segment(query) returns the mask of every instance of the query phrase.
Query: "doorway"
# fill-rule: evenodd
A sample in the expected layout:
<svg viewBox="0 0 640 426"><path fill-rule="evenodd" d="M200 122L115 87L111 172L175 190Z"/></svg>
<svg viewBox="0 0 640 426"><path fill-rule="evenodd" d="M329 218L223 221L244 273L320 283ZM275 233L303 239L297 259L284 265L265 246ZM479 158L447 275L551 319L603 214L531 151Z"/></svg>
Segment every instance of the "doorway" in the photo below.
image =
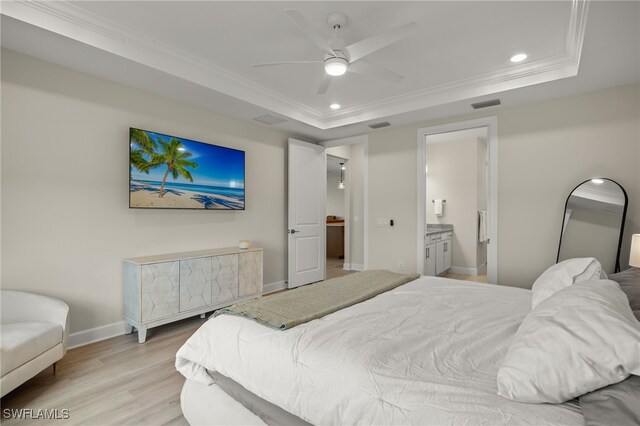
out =
<svg viewBox="0 0 640 426"><path fill-rule="evenodd" d="M487 132L486 126L470 129L427 135L425 139L426 211L425 269L424 274L470 281L487 282L486 270L487 252L486 218L487 212L487 184L486 148Z"/></svg>
<svg viewBox="0 0 640 426"><path fill-rule="evenodd" d="M326 228L327 253L326 264L326 275L327 279L345 275L358 271L365 270L367 266L368 252L367 243L368 239L367 178L367 162L368 140L367 135L319 143L326 148L327 167Z"/></svg>
<svg viewBox="0 0 640 426"><path fill-rule="evenodd" d="M347 241L349 234L345 233L347 219L346 208L350 201L346 189L346 172L349 167L349 158L345 158L327 153L326 156L327 172L326 197L326 279L334 278L351 273L350 268L345 268L345 259L346 247L350 241Z"/></svg>
<svg viewBox="0 0 640 426"><path fill-rule="evenodd" d="M418 135L418 273L473 281L497 283L497 169L497 134L495 117L474 120L420 129Z"/></svg>

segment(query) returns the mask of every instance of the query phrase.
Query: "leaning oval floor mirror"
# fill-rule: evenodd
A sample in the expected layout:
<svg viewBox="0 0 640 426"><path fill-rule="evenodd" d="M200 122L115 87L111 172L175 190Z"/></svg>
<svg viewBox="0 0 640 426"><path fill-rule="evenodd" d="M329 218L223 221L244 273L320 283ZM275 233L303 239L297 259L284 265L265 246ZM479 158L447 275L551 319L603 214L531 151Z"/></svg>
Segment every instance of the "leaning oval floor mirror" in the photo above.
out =
<svg viewBox="0 0 640 426"><path fill-rule="evenodd" d="M571 192L566 202L557 258L557 262L571 258L582 257L596 257L602 265L605 272L609 274L620 271L620 264L619 259L628 199L626 192L623 187L613 180L605 178L594 178L581 183Z"/></svg>

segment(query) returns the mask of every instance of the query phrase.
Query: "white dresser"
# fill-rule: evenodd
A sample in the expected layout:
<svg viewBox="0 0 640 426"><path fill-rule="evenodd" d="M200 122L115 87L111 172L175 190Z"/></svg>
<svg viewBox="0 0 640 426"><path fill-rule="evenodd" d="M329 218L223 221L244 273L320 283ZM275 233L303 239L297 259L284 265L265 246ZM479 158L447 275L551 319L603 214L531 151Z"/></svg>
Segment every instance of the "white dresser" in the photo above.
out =
<svg viewBox="0 0 640 426"><path fill-rule="evenodd" d="M263 249L256 247L242 249L233 247L227 248L196 251L124 259L124 314L127 334L131 333L134 326L137 330L139 343L143 343L146 339L147 329L196 315L200 315L241 301L261 297L263 284Z"/></svg>

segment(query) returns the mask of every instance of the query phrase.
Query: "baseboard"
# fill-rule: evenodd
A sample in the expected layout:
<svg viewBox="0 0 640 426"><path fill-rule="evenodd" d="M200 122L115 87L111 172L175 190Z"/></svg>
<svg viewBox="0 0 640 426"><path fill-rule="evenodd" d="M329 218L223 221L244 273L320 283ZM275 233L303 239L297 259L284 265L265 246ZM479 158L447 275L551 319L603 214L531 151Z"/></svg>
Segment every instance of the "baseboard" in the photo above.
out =
<svg viewBox="0 0 640 426"><path fill-rule="evenodd" d="M364 265L360 264L353 264L355 263L348 264L347 263L343 264L343 270L358 271L364 271Z"/></svg>
<svg viewBox="0 0 640 426"><path fill-rule="evenodd" d="M476 276L479 275L478 271L480 271L476 268L472 268L458 267L452 266L449 270L449 272L459 274Z"/></svg>
<svg viewBox="0 0 640 426"><path fill-rule="evenodd" d="M125 320L94 328L69 334L69 344L68 349L71 349L125 334ZM287 288L286 287L286 282L282 280L276 282L270 283L263 286L263 294Z"/></svg>
<svg viewBox="0 0 640 426"><path fill-rule="evenodd" d="M74 333L69 334L69 349L75 348L81 346L118 336L125 334L125 323L124 320L118 322Z"/></svg>
<svg viewBox="0 0 640 426"><path fill-rule="evenodd" d="M272 292L284 289L288 288L287 287L286 281L282 280L278 281L264 285L263 288L263 294Z"/></svg>

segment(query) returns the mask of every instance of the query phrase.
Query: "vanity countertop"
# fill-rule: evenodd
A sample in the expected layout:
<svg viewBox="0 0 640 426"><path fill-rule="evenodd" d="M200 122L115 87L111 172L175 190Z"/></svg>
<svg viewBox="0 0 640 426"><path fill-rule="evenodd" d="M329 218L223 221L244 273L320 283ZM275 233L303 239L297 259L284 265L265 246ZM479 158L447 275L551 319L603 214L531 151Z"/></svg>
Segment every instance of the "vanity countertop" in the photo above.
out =
<svg viewBox="0 0 640 426"><path fill-rule="evenodd" d="M447 224L427 224L426 226L426 230L425 235L431 235L444 232L449 232L453 231L453 225Z"/></svg>

